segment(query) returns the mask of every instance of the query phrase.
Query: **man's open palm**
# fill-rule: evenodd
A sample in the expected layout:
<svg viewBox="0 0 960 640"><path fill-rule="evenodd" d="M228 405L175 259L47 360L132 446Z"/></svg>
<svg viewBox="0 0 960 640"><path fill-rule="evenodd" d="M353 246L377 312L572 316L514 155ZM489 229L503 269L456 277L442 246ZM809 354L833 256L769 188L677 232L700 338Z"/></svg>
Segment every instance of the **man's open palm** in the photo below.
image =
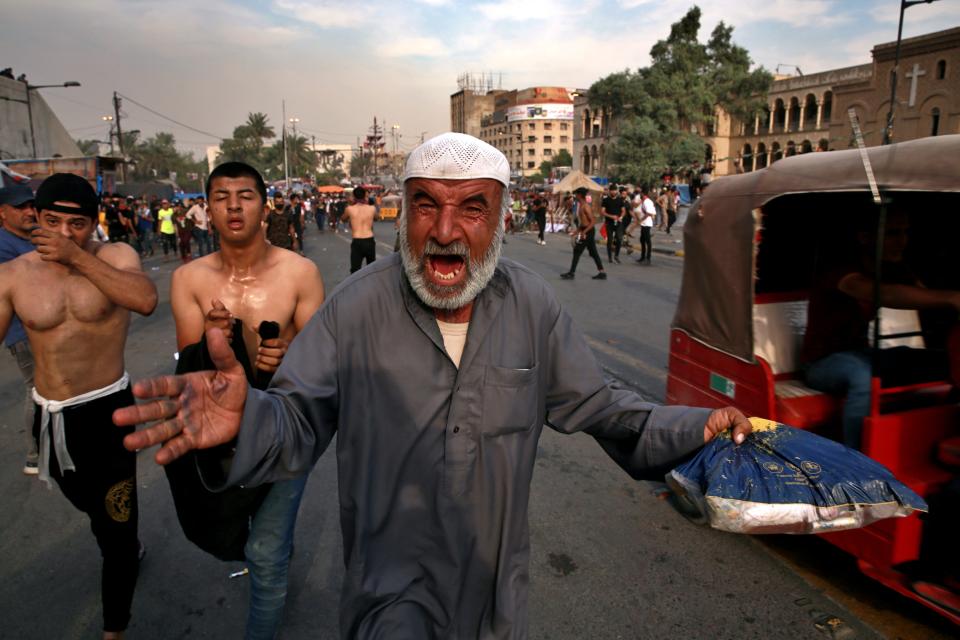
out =
<svg viewBox="0 0 960 640"><path fill-rule="evenodd" d="M113 422L119 426L129 426L147 422L158 421L155 425L128 435L124 440L124 446L130 450L140 450L156 444L164 444L155 457L157 464L167 464L191 450L207 448L231 441L238 433L247 394L248 384L243 370L221 330L212 327L206 334L209 353L216 367L215 371L197 372L179 376L166 376L138 381L133 387L134 396L148 402L119 409L113 413Z"/></svg>

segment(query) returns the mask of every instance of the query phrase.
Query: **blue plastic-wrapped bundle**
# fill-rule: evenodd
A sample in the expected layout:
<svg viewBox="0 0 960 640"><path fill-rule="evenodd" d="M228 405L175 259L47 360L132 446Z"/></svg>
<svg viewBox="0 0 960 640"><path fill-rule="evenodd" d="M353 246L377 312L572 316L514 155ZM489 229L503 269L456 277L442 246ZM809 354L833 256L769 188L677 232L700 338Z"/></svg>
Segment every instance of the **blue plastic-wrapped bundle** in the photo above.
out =
<svg viewBox="0 0 960 640"><path fill-rule="evenodd" d="M812 433L767 420L752 417L753 433L740 445L735 445L727 432L708 443L690 460L667 474L666 481L693 518L709 522L713 528L738 533L815 533L857 528L885 518L909 516L914 510L927 511L927 506L923 499L899 481L885 467L857 451Z"/></svg>

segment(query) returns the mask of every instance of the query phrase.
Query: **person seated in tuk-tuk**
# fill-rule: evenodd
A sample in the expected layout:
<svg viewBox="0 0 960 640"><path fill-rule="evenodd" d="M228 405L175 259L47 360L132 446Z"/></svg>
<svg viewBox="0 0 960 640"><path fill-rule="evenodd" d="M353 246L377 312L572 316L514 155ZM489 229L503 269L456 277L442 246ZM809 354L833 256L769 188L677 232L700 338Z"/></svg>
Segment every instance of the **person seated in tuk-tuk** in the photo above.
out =
<svg viewBox="0 0 960 640"><path fill-rule="evenodd" d="M807 327L801 354L807 386L827 393L846 394L842 415L843 439L845 446L860 449L863 420L870 412L871 379L875 374L887 385L947 378L949 367L945 351L896 347L879 351L873 360L868 340L868 326L873 317L877 236L876 219L865 218L856 236L858 246L844 257L818 267L809 299ZM910 222L906 210L893 204L888 214L882 246L881 282L879 292L881 307L918 310L935 309L960 309L960 291L927 289L912 273L904 259Z"/></svg>

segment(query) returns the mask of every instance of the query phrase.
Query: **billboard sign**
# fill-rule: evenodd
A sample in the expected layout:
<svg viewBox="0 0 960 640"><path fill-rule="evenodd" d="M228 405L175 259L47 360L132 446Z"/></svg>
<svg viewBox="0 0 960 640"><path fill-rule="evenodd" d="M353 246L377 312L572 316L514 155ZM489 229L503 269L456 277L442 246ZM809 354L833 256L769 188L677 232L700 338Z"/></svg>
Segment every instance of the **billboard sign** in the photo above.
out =
<svg viewBox="0 0 960 640"><path fill-rule="evenodd" d="M549 119L554 120L574 120L574 109L572 104L542 103L538 104L530 104L518 105L510 107L506 110L506 117L508 122L512 122L522 120L545 120Z"/></svg>

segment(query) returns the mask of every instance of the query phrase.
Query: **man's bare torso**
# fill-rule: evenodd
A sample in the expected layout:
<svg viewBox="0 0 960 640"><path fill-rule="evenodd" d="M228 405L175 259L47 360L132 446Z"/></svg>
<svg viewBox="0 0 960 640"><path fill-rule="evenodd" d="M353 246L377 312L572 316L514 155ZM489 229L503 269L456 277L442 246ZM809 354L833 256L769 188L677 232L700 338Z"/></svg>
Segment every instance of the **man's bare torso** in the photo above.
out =
<svg viewBox="0 0 960 640"><path fill-rule="evenodd" d="M124 370L124 349L130 318L130 311L113 303L85 277L58 263L42 261L38 254L31 252L9 263L15 282L12 297L15 310L25 327L36 364L34 383L39 394L49 400L63 400L109 385L121 377ZM117 250L113 246L96 243L90 251L109 265Z"/></svg>
<svg viewBox="0 0 960 640"><path fill-rule="evenodd" d="M361 239L373 237L373 224L375 212L375 207L368 204L352 204L345 209L344 217L348 219L351 227L351 234L353 239Z"/></svg>
<svg viewBox="0 0 960 640"><path fill-rule="evenodd" d="M258 330L261 321L273 321L280 325L280 338L290 341L298 333L294 321L303 282L302 275L313 264L294 253L270 246L265 258L256 268L245 271L234 269L225 264L219 252L194 261L179 270L184 276L177 279L177 286L185 286L190 299L200 313L205 314L210 310L212 300L220 300L233 316L242 321L244 346L253 363L260 342Z"/></svg>

